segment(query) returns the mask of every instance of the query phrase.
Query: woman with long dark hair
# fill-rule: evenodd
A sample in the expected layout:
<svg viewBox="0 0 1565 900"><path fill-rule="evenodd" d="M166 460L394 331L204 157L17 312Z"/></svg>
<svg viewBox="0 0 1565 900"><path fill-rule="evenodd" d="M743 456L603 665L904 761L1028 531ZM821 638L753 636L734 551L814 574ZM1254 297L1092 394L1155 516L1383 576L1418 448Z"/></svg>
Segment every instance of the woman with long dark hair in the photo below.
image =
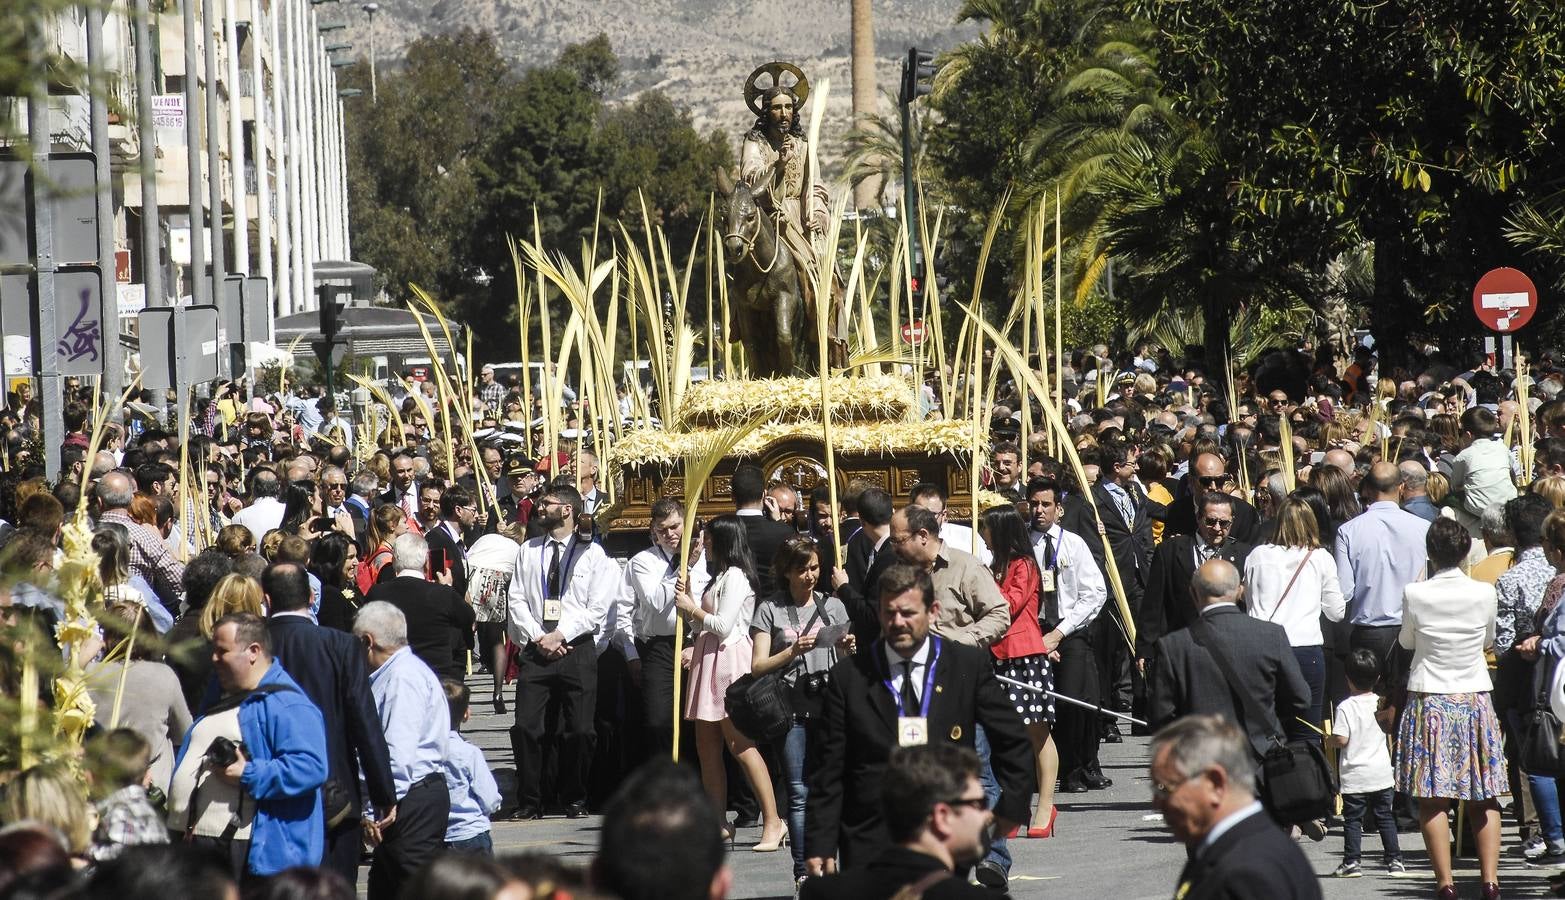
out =
<svg viewBox="0 0 1565 900"><path fill-rule="evenodd" d="M308 569L321 583L321 602L318 617L319 625L351 633L353 620L364 599L357 586L356 577L359 561L358 546L345 534L333 531L320 536L314 543Z"/></svg>
<svg viewBox="0 0 1565 900"><path fill-rule="evenodd" d="M1029 534L1028 526L1014 505L1008 504L984 510L980 519L980 534L992 553L990 569L1011 613L1011 624L1003 638L990 647L996 674L1037 689L1033 691L1006 682L1001 682L1026 727L1034 751L1039 789L1039 800L1026 836L1034 838L1052 838L1055 824L1054 787L1058 774L1059 758L1051 733L1054 711L1053 699L1039 691L1053 690L1052 668L1040 622L1041 573Z"/></svg>
<svg viewBox="0 0 1565 900"><path fill-rule="evenodd" d="M820 547L813 538L803 535L785 540L772 565L776 590L758 604L749 628L753 644L752 668L756 676L778 671L790 690L794 715L793 726L777 746L786 768L785 783L788 789L788 823L796 882L806 876L803 835L807 791L805 783L806 750L822 711L824 690L839 649L852 653L855 638L850 632L836 645L816 645L821 628L849 621L848 611L838 598L817 590L821 574Z"/></svg>
<svg viewBox="0 0 1565 900"><path fill-rule="evenodd" d="M676 592L675 604L697 634L694 644L684 652L690 673L685 718L694 722L702 779L709 798L720 812L727 809L727 784L722 754L724 745L740 764L760 807L763 823L762 841L753 848L759 852L777 851L786 841L787 831L777 811L771 779L759 749L732 724L726 711L725 694L731 683L751 671L753 645L748 629L754 613L758 579L743 523L733 514L709 522L702 535L710 583L698 606L683 589ZM725 824L725 834L731 839L735 829Z"/></svg>

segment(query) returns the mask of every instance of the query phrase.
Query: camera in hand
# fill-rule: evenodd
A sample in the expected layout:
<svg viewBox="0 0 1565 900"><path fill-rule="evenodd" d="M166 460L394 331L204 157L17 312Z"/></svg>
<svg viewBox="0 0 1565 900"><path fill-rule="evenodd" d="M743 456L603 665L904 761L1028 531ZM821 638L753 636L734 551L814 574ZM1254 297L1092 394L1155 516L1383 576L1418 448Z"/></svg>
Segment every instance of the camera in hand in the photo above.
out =
<svg viewBox="0 0 1565 900"><path fill-rule="evenodd" d="M209 745L204 755L204 762L210 768L216 770L222 770L227 768L237 761L243 749L243 744L235 742L223 736L217 736Z"/></svg>

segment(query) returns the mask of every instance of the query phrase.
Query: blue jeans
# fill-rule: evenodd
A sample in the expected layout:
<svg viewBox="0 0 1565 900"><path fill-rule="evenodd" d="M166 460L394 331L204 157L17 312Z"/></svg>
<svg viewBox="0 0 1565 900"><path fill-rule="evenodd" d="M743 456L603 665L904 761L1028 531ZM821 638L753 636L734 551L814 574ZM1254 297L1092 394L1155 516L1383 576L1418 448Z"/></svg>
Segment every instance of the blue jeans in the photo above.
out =
<svg viewBox="0 0 1565 900"><path fill-rule="evenodd" d="M991 748L984 729L981 725L975 723L974 737L975 749L981 761L980 779L988 805L992 809L999 799L1000 791L992 772L991 761ZM1008 874L1012 864L1012 860L1005 837L997 834L985 861L995 862Z"/></svg>
<svg viewBox="0 0 1565 900"><path fill-rule="evenodd" d="M1342 795L1344 830L1344 863L1359 863L1361 856L1362 824L1366 808L1371 812L1382 841L1383 860L1387 863L1401 858L1395 817L1392 810L1393 802L1393 788L1387 788L1371 793L1346 793Z"/></svg>
<svg viewBox="0 0 1565 900"><path fill-rule="evenodd" d="M445 848L452 853L467 855L490 857L494 856L491 832L486 831L478 835L457 841L445 841Z"/></svg>
<svg viewBox="0 0 1565 900"><path fill-rule="evenodd" d="M1537 813L1539 833L1550 846L1559 847L1565 840L1565 827L1562 823L1559 788L1555 777L1527 773L1528 786ZM1520 736L1526 734L1526 727L1519 710L1507 710L1505 715L1513 734Z"/></svg>
<svg viewBox="0 0 1565 900"><path fill-rule="evenodd" d="M785 815L794 867L794 879L800 878L806 874L803 848L807 791L805 776L808 736L807 727L804 720L796 719L781 743L788 793Z"/></svg>
<svg viewBox="0 0 1565 900"><path fill-rule="evenodd" d="M1311 692L1309 709L1305 717L1309 724L1319 728L1322 721L1326 671L1324 648L1320 646L1292 647L1293 653ZM1281 723L1289 739L1296 741L1307 741L1320 744L1323 738L1316 730L1301 722L1294 721Z"/></svg>

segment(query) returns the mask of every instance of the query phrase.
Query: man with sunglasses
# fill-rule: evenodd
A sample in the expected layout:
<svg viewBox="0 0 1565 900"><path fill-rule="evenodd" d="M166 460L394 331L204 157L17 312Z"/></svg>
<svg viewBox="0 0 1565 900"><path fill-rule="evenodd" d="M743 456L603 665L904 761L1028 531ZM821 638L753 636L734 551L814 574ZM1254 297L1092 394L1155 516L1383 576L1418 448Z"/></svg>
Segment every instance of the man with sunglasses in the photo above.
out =
<svg viewBox="0 0 1565 900"><path fill-rule="evenodd" d="M1198 516L1202 499L1208 491L1226 492L1233 482L1233 477L1227 472L1225 459L1219 454L1207 452L1199 455L1194 460L1169 509L1164 533L1165 539L1172 535L1195 535L1199 527ZM1259 515L1251 504L1235 496L1233 500L1233 523L1229 531L1231 538L1246 543L1253 543L1260 521Z"/></svg>
<svg viewBox="0 0 1565 900"><path fill-rule="evenodd" d="M1160 638L1187 626L1196 613L1191 601L1191 585L1198 568L1211 559L1226 560L1242 573L1251 545L1232 539L1235 498L1217 491L1208 491L1203 497L1197 533L1193 535L1177 535L1164 541L1154 554L1146 592L1137 614L1137 668L1144 675L1155 659L1155 646Z"/></svg>
<svg viewBox="0 0 1565 900"><path fill-rule="evenodd" d="M930 900L992 899L991 890L970 884L955 873L980 860L988 845L993 819L978 776L978 756L966 748L939 744L895 749L886 770L882 807L894 845L864 865L840 873L805 881L799 895L802 900L879 900L897 895L907 886Z"/></svg>

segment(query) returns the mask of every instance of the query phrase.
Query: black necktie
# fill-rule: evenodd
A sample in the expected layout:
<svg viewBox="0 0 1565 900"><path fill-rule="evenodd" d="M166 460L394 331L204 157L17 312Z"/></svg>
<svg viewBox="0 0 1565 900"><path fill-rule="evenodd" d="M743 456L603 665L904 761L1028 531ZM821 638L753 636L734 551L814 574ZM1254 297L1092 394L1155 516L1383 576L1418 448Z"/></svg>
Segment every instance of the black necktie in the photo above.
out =
<svg viewBox="0 0 1565 900"><path fill-rule="evenodd" d="M917 698L913 686L912 661L904 659L901 664L903 669L903 679L900 692L901 714L905 716L916 715L919 708Z"/></svg>
<svg viewBox="0 0 1565 900"><path fill-rule="evenodd" d="M562 545L557 541L552 541L553 551L551 562L548 571L548 586L549 594L548 599L559 599L562 593L561 576L561 559Z"/></svg>
<svg viewBox="0 0 1565 900"><path fill-rule="evenodd" d="M1059 621L1057 567L1057 556L1052 533L1046 533L1044 540L1045 544L1044 561L1048 571L1055 573L1054 589L1043 591L1043 608L1042 612L1044 621L1054 623Z"/></svg>

